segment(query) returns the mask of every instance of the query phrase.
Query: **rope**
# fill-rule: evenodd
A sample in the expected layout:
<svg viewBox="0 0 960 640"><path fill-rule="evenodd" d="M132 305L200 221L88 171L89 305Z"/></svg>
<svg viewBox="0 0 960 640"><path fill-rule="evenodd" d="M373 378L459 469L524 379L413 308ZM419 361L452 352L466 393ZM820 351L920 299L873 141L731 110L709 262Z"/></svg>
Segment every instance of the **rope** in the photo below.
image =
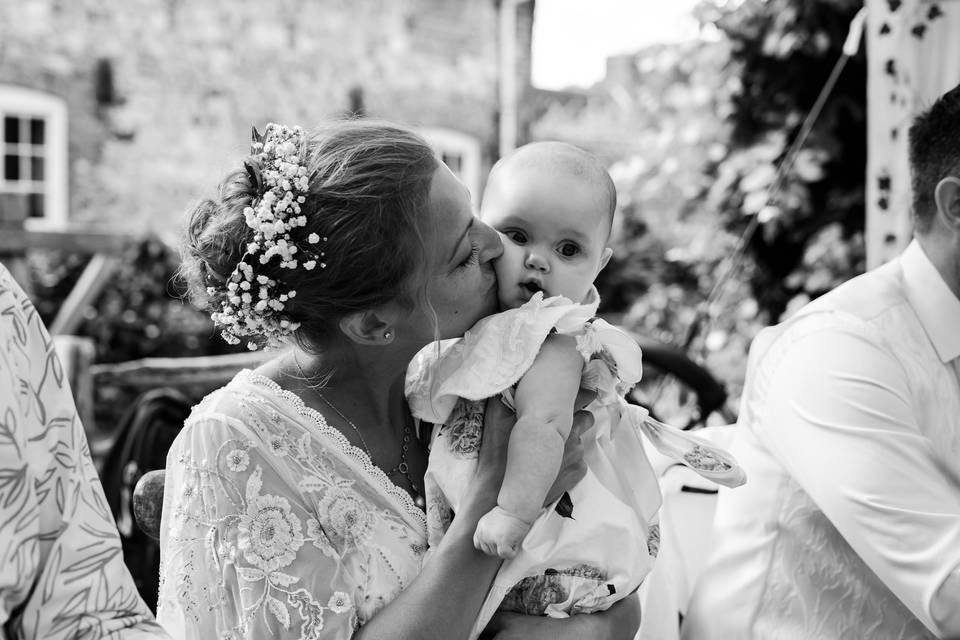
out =
<svg viewBox="0 0 960 640"><path fill-rule="evenodd" d="M778 167L773 181L767 191L765 206L769 206L782 187L788 172L811 132L838 80L840 75L850 58L857 52L863 32L866 10L864 6L853 19L841 54L804 121L796 137ZM684 339L683 350L688 350L699 331L700 325L704 319L712 319L709 310L721 296L725 287L741 266L748 245L759 225L759 215L754 215L739 237L734 250L725 260L726 268L712 288L705 301L701 303Z"/></svg>
<svg viewBox="0 0 960 640"><path fill-rule="evenodd" d="M773 180L767 190L765 206L769 206L782 187L788 171L810 134L815 123L849 59L857 53L863 34L866 16L865 5L858 12L851 22L841 55L835 64L828 78L803 122L797 135L778 167ZM682 343L682 351L688 352L697 336L708 329L714 318L710 311L711 307L719 300L726 286L742 265L747 246L758 228L760 222L758 213L752 217L738 239L735 249L724 261L726 267L712 288L706 299L699 305ZM658 400L663 390L666 380L666 376L661 379L653 395L651 404ZM703 356L701 344L700 356Z"/></svg>

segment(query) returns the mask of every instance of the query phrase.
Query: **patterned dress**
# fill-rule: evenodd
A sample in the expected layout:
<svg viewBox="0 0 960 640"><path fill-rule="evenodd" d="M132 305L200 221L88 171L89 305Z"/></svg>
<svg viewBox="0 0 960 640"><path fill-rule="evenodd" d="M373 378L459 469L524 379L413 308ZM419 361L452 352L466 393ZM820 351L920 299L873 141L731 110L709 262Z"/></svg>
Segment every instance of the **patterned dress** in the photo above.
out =
<svg viewBox="0 0 960 640"><path fill-rule="evenodd" d="M204 640L246 638L346 639L417 577L426 546L425 517L406 492L394 485L363 451L355 447L318 412L304 405L298 396L247 369L197 405L168 454L161 534L161 578L158 619L175 638Z"/></svg>
<svg viewBox="0 0 960 640"><path fill-rule="evenodd" d="M555 504L541 513L524 540L516 557L503 563L473 628L473 637L478 636L497 608L529 614L559 616L603 610L636 590L651 569L659 547L658 512L662 501L657 479L645 452L641 433L660 451L725 485L742 484L744 474L729 456L692 436L649 419L645 409L626 403L624 395L641 377L641 352L633 338L595 316L599 298L594 289L585 304L575 304L563 297L544 298L540 292L522 306L483 319L461 339L447 340L422 348L408 368L405 391L415 417L440 425L434 432L425 483L429 546L437 544L444 534L474 473L481 436L484 399L499 395L512 406L514 386L531 366L547 336L553 332L573 336L584 361L580 385L598 393L588 409L594 414L594 425L583 437L587 475Z"/></svg>
<svg viewBox="0 0 960 640"><path fill-rule="evenodd" d="M123 562L119 537L92 460L63 367L37 311L7 270L0 264L0 613L1 637L12 639L166 638L141 599Z"/></svg>

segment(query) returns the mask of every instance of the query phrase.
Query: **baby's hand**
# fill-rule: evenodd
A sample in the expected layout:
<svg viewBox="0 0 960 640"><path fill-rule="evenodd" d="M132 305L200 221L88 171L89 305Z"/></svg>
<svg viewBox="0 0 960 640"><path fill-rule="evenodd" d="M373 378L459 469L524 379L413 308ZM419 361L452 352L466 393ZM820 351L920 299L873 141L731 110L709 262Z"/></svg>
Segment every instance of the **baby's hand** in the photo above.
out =
<svg viewBox="0 0 960 640"><path fill-rule="evenodd" d="M505 559L513 558L517 553L524 538L531 527L532 523L526 522L498 506L487 513L479 520L474 537L474 544L476 548L491 556L498 556Z"/></svg>

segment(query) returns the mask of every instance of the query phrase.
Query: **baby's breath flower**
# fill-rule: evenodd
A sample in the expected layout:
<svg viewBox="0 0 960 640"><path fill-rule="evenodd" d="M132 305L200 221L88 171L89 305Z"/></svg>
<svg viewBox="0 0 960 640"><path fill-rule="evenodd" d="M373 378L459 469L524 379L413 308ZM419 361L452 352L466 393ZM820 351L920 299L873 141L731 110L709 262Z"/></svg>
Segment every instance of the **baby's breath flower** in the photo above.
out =
<svg viewBox="0 0 960 640"><path fill-rule="evenodd" d="M243 213L246 224L254 232L252 241L246 243L246 252L226 283L227 295L221 300L219 309L210 316L222 330L223 337L229 344L238 344L242 337L264 337L268 340L280 340L301 326L287 317L285 303L296 296L296 290L284 288L281 283L263 274L254 274L256 265L269 265L274 258L280 258L275 264L281 269L315 269L316 259L300 261L295 256L300 250L291 236L290 230L307 225L306 215L302 215L300 205L305 203L309 185L307 168L303 164L305 137L303 129L271 123L267 125L264 135L250 146L262 179L262 191L250 206L244 208ZM311 233L306 240L312 245L320 242L319 234ZM213 297L217 292L216 287L208 287L207 293ZM257 343L249 342L248 346L252 351L258 348Z"/></svg>

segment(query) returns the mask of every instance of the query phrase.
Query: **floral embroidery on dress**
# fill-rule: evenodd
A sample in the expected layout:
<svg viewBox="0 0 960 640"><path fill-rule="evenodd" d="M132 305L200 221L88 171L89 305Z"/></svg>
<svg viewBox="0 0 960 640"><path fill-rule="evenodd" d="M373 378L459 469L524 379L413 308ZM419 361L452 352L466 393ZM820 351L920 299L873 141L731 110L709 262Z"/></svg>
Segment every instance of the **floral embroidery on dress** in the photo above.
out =
<svg viewBox="0 0 960 640"><path fill-rule="evenodd" d="M292 513L289 503L285 498L272 495L258 495L261 485L262 469L258 466L248 479L247 486L247 511L240 516L238 528L238 546L247 561L269 574L287 566L295 559L296 553L304 542L300 530L301 524L299 518Z"/></svg>
<svg viewBox="0 0 960 640"><path fill-rule="evenodd" d="M343 592L339 591L332 595L327 605L329 609L338 614L343 613L351 609L352 606L350 600L349 595Z"/></svg>
<svg viewBox="0 0 960 640"><path fill-rule="evenodd" d="M318 414L296 402L272 382L243 371L234 381L198 405L172 449L168 463L167 490L172 498L165 506L164 520L171 524L162 532L163 576L158 616L175 637L191 640L270 637L326 640L351 638L357 627L393 599L418 574L425 543L424 517L401 489L395 487Z"/></svg>
<svg viewBox="0 0 960 640"><path fill-rule="evenodd" d="M301 618L300 637L305 640L317 640L321 639L320 632L324 626L323 608L316 602L306 590L299 589L287 595L287 602L296 609ZM335 611L336 614L342 611Z"/></svg>
<svg viewBox="0 0 960 640"><path fill-rule="evenodd" d="M318 511L325 514L329 525L326 532L332 544L341 551L351 545L355 546L363 543L370 537L373 527L373 516L355 493L341 489L331 489L323 496L318 505Z"/></svg>
<svg viewBox="0 0 960 640"><path fill-rule="evenodd" d="M245 471L250 461L249 456L245 450L237 448L233 450L228 454L226 464L228 469L235 472L241 472Z"/></svg>

